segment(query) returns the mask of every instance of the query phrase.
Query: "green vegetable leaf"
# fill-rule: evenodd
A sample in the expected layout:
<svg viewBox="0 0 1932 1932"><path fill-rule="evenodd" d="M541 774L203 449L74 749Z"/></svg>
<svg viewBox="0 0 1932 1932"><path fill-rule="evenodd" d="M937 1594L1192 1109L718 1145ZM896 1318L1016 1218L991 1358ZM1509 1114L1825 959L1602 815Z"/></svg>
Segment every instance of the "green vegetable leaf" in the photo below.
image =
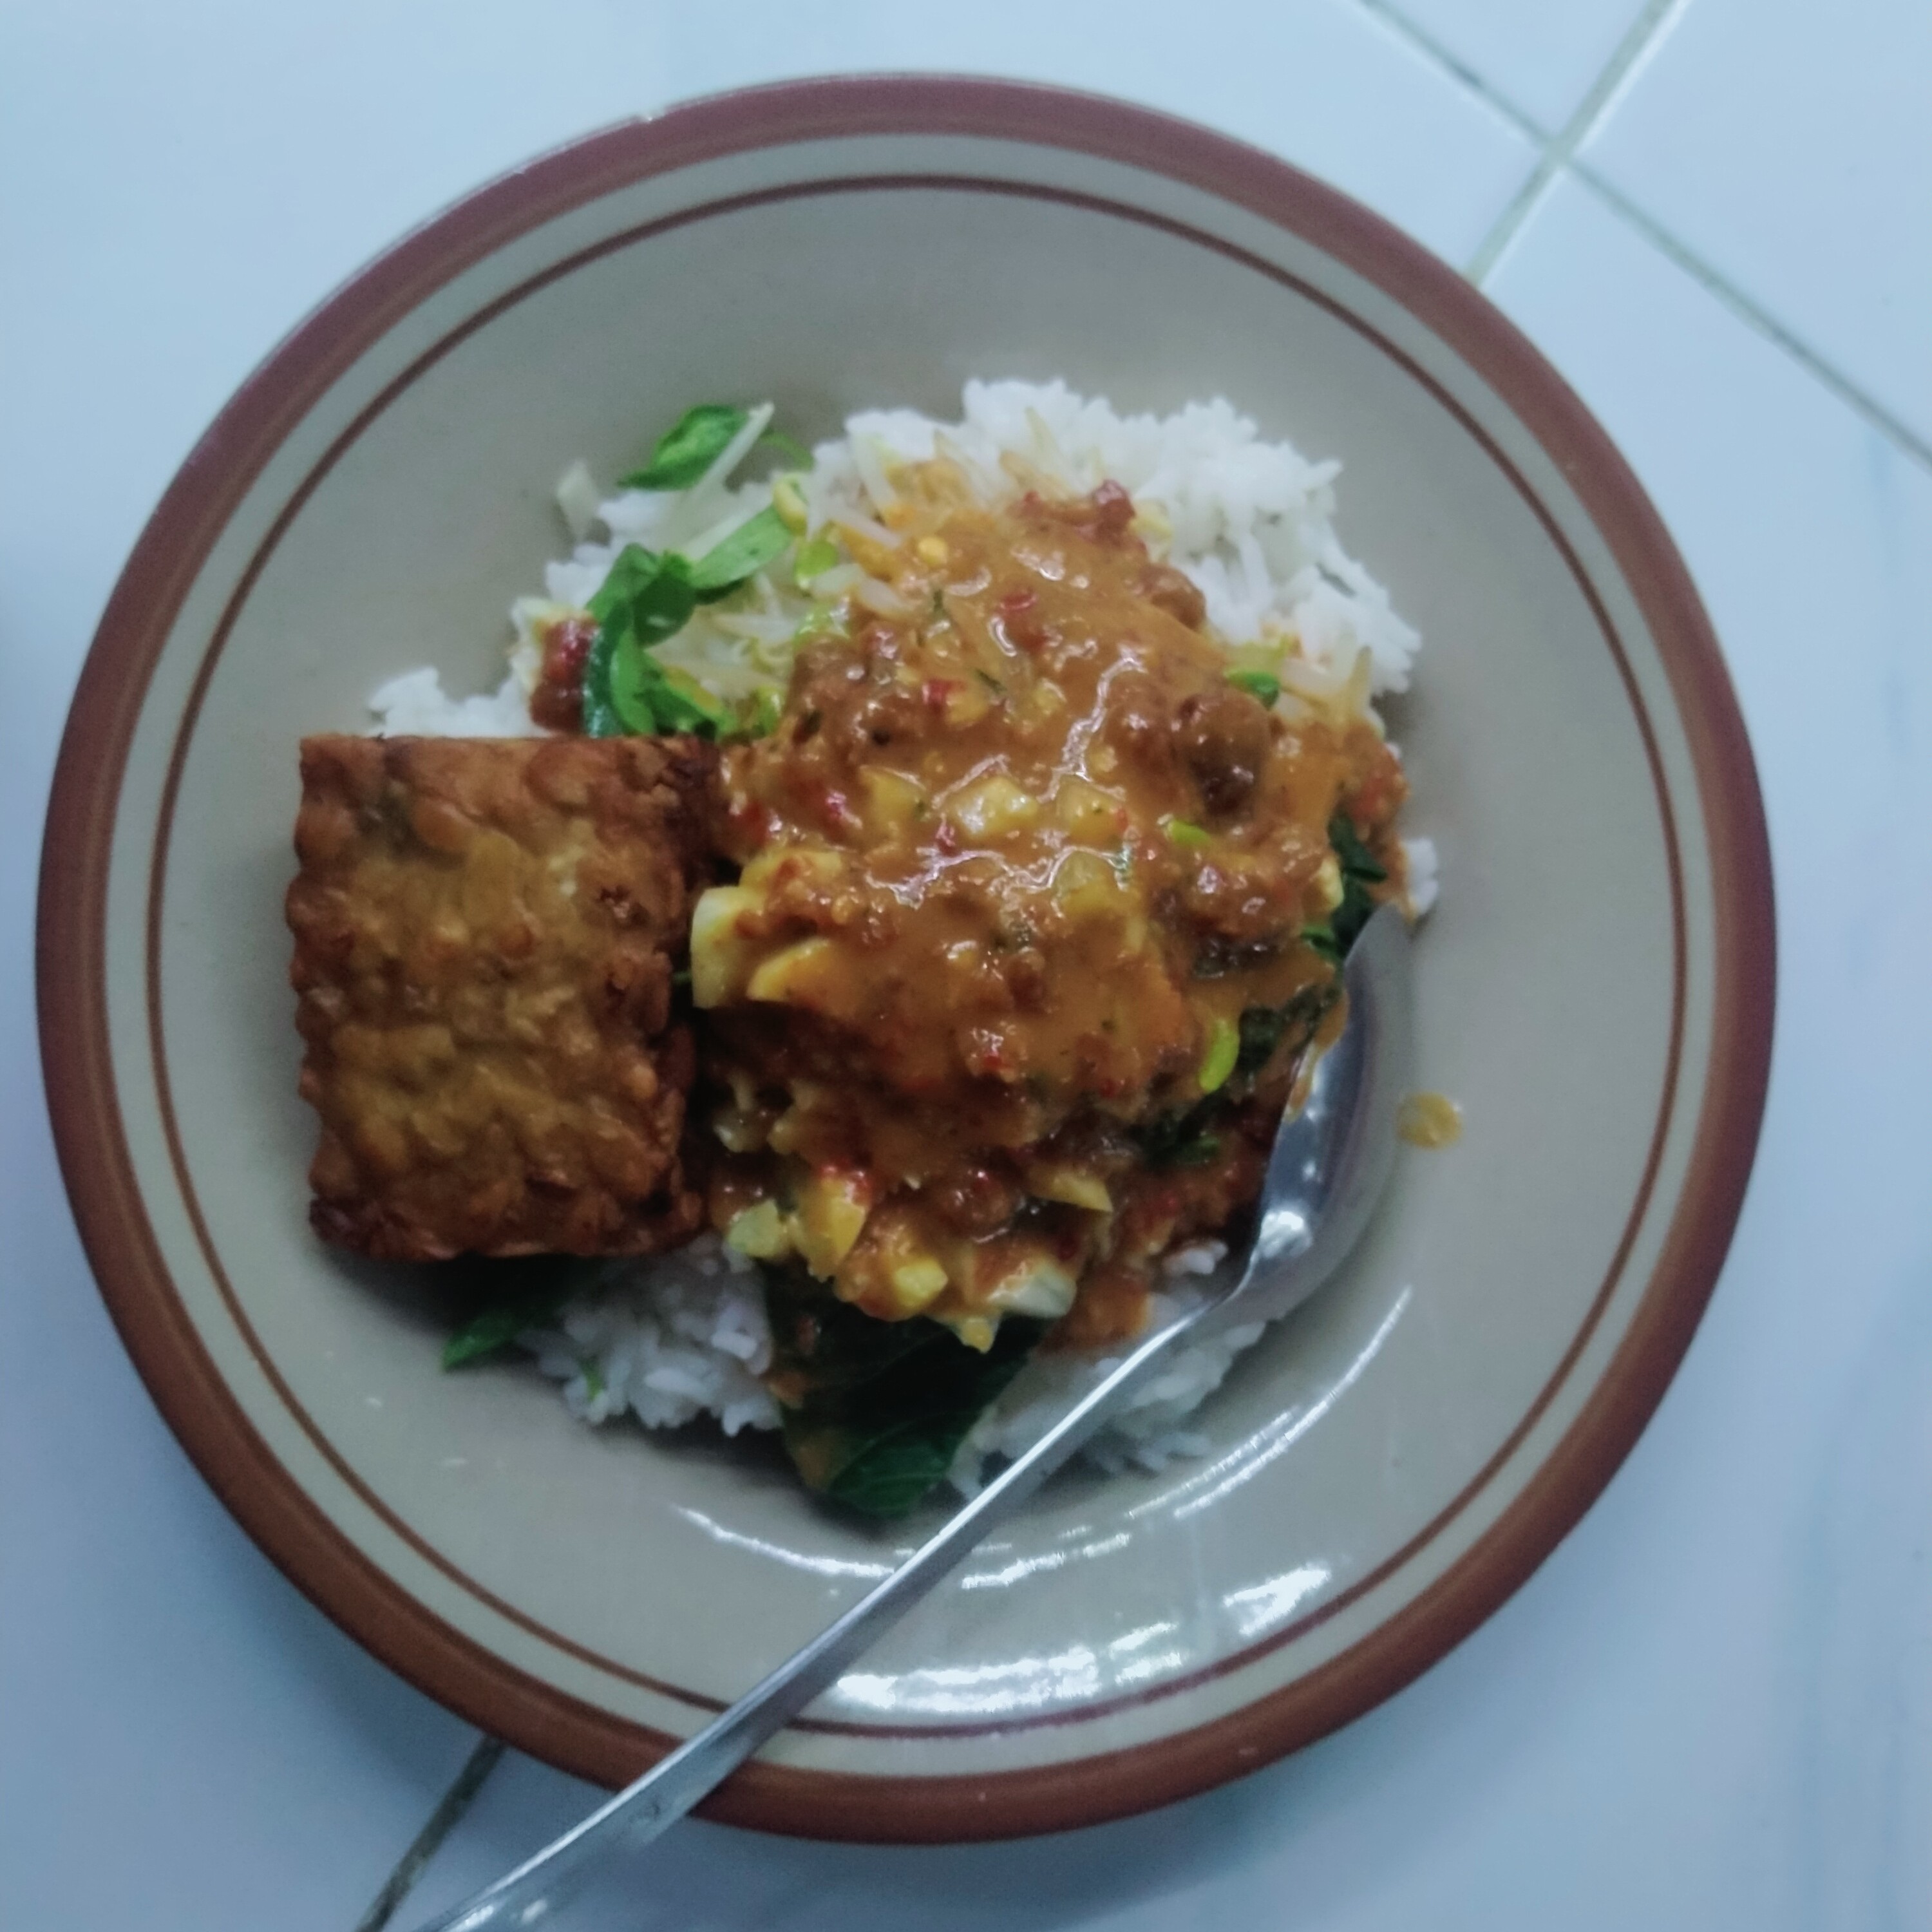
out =
<svg viewBox="0 0 1932 1932"><path fill-rule="evenodd" d="M441 1366L447 1370L492 1355L508 1346L519 1333L535 1324L521 1310L500 1306L486 1309L473 1316L447 1340L441 1354Z"/></svg>
<svg viewBox="0 0 1932 1932"><path fill-rule="evenodd" d="M1220 1102L1210 1098L1189 1109L1174 1109L1156 1115L1132 1131L1146 1166L1154 1170L1174 1166L1205 1166L1220 1154L1220 1137L1210 1130L1208 1123L1224 1112Z"/></svg>
<svg viewBox="0 0 1932 1932"><path fill-rule="evenodd" d="M621 550L586 608L599 626L585 664L583 714L585 732L593 737L702 728L692 718L709 716L712 732L728 712L708 698L698 707L668 694L668 674L649 655L649 647L681 630L696 606L689 564L678 555L660 555L633 543Z"/></svg>
<svg viewBox="0 0 1932 1932"><path fill-rule="evenodd" d="M1010 1316L1003 1321L988 1352L973 1350L942 1324L921 1316L892 1323L862 1313L796 1269L766 1270L766 1306L774 1340L773 1386L782 1391L784 1443L807 1486L859 1513L883 1519L904 1515L943 1479L970 1426L1019 1371L1047 1324Z"/></svg>
<svg viewBox="0 0 1932 1932"><path fill-rule="evenodd" d="M608 629L615 620L620 629L634 626L641 614L648 622L659 621L654 614L661 605L668 616L679 602L675 586L680 577L688 578L688 565L681 558L663 556L632 542L620 551L586 607L590 616ZM656 629L646 642L672 634L670 629ZM679 628L689 614L688 605L671 628Z"/></svg>
<svg viewBox="0 0 1932 1932"><path fill-rule="evenodd" d="M631 634L620 641L610 663L608 687L611 706L627 731L686 733L712 739L731 730L737 722L732 707L712 696L682 668L664 666Z"/></svg>
<svg viewBox="0 0 1932 1932"><path fill-rule="evenodd" d="M1204 848L1210 843L1211 835L1199 824L1179 817L1169 817L1162 822L1169 842L1182 849L1198 849Z"/></svg>
<svg viewBox="0 0 1932 1932"><path fill-rule="evenodd" d="M622 735L629 728L618 714L610 698L610 668L615 639L608 630L598 630L585 662L582 692L582 726L586 736L599 737Z"/></svg>
<svg viewBox="0 0 1932 1932"><path fill-rule="evenodd" d="M734 530L689 568L689 582L698 599L707 602L736 586L779 555L792 540L792 535L775 507L769 506Z"/></svg>
<svg viewBox="0 0 1932 1932"><path fill-rule="evenodd" d="M1256 1006L1244 1010L1240 1018L1235 1074L1251 1081L1261 1073L1285 1040L1291 1042L1294 1052L1302 1052L1312 1039L1320 1024L1339 996L1339 983L1334 981L1304 987L1281 1007Z"/></svg>
<svg viewBox="0 0 1932 1932"><path fill-rule="evenodd" d="M524 1260L482 1261L472 1258L448 1264L448 1272L462 1278L464 1292L476 1300L472 1311L449 1336L441 1353L441 1366L448 1370L488 1358L511 1345L519 1334L551 1322L570 1297L596 1278L596 1265L568 1257L542 1256Z"/></svg>
<svg viewBox="0 0 1932 1932"><path fill-rule="evenodd" d="M647 735L671 728L669 719L661 718L652 700L655 688L663 684L662 670L638 643L634 635L627 632L619 637L609 657L604 680L610 706L623 732Z"/></svg>
<svg viewBox="0 0 1932 1932"><path fill-rule="evenodd" d="M1332 913L1330 922L1336 960L1345 958L1378 903L1368 888L1387 880L1388 871L1375 860L1346 812L1336 813L1329 826L1329 839L1336 854L1342 874L1343 891L1342 901Z"/></svg>
<svg viewBox="0 0 1932 1932"><path fill-rule="evenodd" d="M728 405L707 404L694 406L656 443L648 464L619 478L620 487L657 490L682 490L698 481L749 420L749 412Z"/></svg>
<svg viewBox="0 0 1932 1932"><path fill-rule="evenodd" d="M1282 688L1280 680L1271 674L1257 669L1238 669L1226 673L1226 682L1256 698L1264 706L1272 709L1278 699Z"/></svg>
<svg viewBox="0 0 1932 1932"><path fill-rule="evenodd" d="M1357 831L1352 819L1345 813L1337 813L1329 827L1330 842L1336 850L1345 874L1370 882L1380 883L1388 879L1387 871L1373 856Z"/></svg>
<svg viewBox="0 0 1932 1932"><path fill-rule="evenodd" d="M1259 1072L1271 1058L1287 1028L1286 1010L1258 1006L1245 1009L1240 1019L1237 1071L1251 1078Z"/></svg>

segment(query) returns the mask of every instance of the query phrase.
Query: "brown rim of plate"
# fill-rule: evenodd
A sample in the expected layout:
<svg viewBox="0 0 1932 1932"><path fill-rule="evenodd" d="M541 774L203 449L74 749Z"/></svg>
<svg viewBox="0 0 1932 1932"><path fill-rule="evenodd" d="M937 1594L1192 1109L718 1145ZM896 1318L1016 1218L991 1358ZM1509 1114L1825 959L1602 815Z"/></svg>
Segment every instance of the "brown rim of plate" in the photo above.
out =
<svg viewBox="0 0 1932 1932"><path fill-rule="evenodd" d="M237 502L316 398L401 316L476 260L562 212L639 179L729 154L796 142L872 134L967 134L1081 152L1160 173L1258 214L1344 262L1423 321L1500 394L1562 470L1611 550L1643 613L1672 688L1695 771L1712 866L1716 992L1710 1062L1694 1148L1662 1252L1618 1350L1562 1440L1496 1522L1446 1573L1364 1640L1295 1682L1196 1729L1124 1750L1010 1773L893 1779L752 1762L706 1807L709 1816L747 1826L826 1838L928 1841L1019 1835L1099 1822L1202 1790L1311 1741L1390 1696L1462 1640L1521 1584L1592 1503L1640 1434L1678 1364L1715 1282L1748 1181L1766 1090L1774 991L1772 869L1752 757L1720 652L1688 573L1642 488L1584 406L1510 322L1454 272L1375 214L1269 154L1149 110L1040 86L949 77L890 76L795 82L699 101L584 138L470 195L372 262L298 327L244 383L190 455L143 532L110 601L78 685L55 777L44 850L37 944L41 1045L54 1133L77 1224L110 1312L155 1400L208 1482L269 1556L334 1620L423 1690L488 1730L578 1774L620 1784L670 1742L518 1671L417 1604L324 1516L256 1433L209 1359L170 1280L136 1182L118 1107L106 1016L106 890L121 776L152 670L182 599Z"/></svg>

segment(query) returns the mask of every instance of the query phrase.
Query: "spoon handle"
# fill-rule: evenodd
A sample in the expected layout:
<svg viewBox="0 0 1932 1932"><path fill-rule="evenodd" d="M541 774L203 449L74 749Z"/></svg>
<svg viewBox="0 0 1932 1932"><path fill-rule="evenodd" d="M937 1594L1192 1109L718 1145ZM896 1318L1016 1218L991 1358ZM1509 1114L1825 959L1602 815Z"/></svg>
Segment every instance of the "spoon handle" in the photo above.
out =
<svg viewBox="0 0 1932 1932"><path fill-rule="evenodd" d="M1184 1316L1144 1340L1053 1427L958 1510L889 1576L719 1717L543 1850L471 1898L418 1928L419 1932L488 1932L526 1924L561 1901L574 1875L618 1842L646 1843L682 1817L839 1677L848 1665L926 1594L992 1530L1008 1518L1117 1408L1122 1396L1153 1375L1172 1346L1208 1311L1206 1306Z"/></svg>

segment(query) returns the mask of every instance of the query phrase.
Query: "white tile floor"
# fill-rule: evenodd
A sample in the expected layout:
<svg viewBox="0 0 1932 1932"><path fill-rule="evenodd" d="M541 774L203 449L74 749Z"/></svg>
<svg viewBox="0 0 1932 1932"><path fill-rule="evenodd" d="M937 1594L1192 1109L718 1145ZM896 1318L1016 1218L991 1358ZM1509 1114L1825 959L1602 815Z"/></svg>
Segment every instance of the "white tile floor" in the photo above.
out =
<svg viewBox="0 0 1932 1932"><path fill-rule="evenodd" d="M1879 0L1694 0L1623 103L1582 150L1582 159L1907 424L1923 442L1932 443L1932 8Z"/></svg>
<svg viewBox="0 0 1932 1932"><path fill-rule="evenodd" d="M989 1L944 20L902 4L687 9L602 0L350 1L325 10L178 2L167 9L23 2L9 10L0 118L0 637L10 702L0 713L0 1918L11 1925L195 1932L356 1926L469 1756L476 1736L371 1664L307 1606L226 1521L152 1414L100 1310L64 1210L38 1097L28 957L36 832L66 697L111 580L158 490L224 394L297 315L400 227L528 152L626 112L736 82L853 67L954 66L1066 80L1148 99L1272 147L1364 196L1485 283L1582 390L1655 493L1709 600L1754 734L1780 878L1780 1036L1760 1164L1724 1281L1684 1370L1639 1449L1581 1528L1501 1615L1405 1695L1297 1760L1146 1820L1013 1847L916 1852L796 1845L694 1825L620 1871L568 1922L609 1928L1905 1928L1932 1912L1932 1238L1927 878L1932 871L1932 131L1922 107L1932 50L1923 0L1300 0L1172 10ZM496 1766L395 1914L403 1926L539 1843L590 1794L514 1755Z"/></svg>

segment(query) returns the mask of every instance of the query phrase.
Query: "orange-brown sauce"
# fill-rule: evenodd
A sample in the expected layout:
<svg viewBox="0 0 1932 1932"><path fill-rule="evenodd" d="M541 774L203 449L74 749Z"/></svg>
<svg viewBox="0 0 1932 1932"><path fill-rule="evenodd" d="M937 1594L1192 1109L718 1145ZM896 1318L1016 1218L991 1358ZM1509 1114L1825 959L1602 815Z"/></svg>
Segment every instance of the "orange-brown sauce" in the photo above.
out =
<svg viewBox="0 0 1932 1932"><path fill-rule="evenodd" d="M1448 1096L1430 1090L1406 1094L1399 1106L1396 1120L1396 1132L1407 1144L1426 1150L1439 1150L1455 1144L1461 1138L1463 1125L1461 1108Z"/></svg>
<svg viewBox="0 0 1932 1932"><path fill-rule="evenodd" d="M730 970L700 979L728 1157L713 1183L713 1217L723 1226L752 1203L796 1195L798 1177L836 1177L864 1229L825 1273L844 1297L886 1317L922 1311L960 1322L994 1312L1026 1255L1046 1256L1084 1285L1063 1332L1085 1342L1132 1331L1142 1318L1150 1262L1176 1237L1219 1228L1253 1196L1274 1124L1316 1025L1339 1026L1330 962L1300 936L1327 919L1339 888L1328 826L1342 811L1400 880L1391 824L1405 789L1400 766L1370 723L1282 717L1228 681L1226 654L1203 632L1198 592L1148 558L1124 492L990 513L962 502L937 464L906 505L901 545L864 560L892 581L895 616L855 610L854 632L802 649L778 732L727 754L728 851L746 871L720 940ZM1237 1103L1181 1163L1149 1160L1148 1124L1197 1106L1206 1086ZM1288 1006L1301 995L1307 1012L1263 1069L1228 1066L1245 1011Z"/></svg>

